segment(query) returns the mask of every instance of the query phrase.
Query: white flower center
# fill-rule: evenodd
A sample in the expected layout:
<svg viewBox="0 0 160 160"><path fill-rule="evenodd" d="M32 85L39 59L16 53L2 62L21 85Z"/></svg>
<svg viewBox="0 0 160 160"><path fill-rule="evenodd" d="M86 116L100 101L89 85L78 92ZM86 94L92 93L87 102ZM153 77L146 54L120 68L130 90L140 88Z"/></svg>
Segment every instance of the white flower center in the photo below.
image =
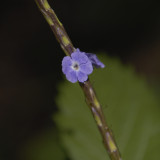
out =
<svg viewBox="0 0 160 160"><path fill-rule="evenodd" d="M79 69L79 64L77 62L73 62L72 66L71 66L73 70L78 71Z"/></svg>

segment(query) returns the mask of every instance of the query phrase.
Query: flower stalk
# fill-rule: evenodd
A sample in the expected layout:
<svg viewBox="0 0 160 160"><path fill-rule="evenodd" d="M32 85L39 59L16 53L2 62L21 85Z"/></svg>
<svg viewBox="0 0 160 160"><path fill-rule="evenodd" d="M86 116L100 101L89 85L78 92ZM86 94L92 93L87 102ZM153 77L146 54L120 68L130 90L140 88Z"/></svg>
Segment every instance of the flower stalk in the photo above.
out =
<svg viewBox="0 0 160 160"><path fill-rule="evenodd" d="M121 156L115 141L114 138L112 131L109 128L105 120L104 114L103 114L101 106L98 100L95 92L89 79L83 83L79 83L83 91L85 96L86 102L90 109L97 125L102 137L104 145L108 153L111 160L122 160ZM36 3L41 12L46 20L50 26L53 32L61 47L67 56L71 56L72 53L76 50L73 45L62 24L58 19L55 13L48 3L47 0L35 0Z"/></svg>

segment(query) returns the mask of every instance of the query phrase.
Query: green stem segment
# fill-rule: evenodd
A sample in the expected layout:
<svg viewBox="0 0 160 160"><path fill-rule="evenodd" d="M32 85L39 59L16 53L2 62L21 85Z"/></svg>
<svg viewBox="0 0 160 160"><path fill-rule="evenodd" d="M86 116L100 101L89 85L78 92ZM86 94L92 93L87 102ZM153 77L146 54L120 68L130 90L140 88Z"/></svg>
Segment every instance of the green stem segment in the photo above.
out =
<svg viewBox="0 0 160 160"><path fill-rule="evenodd" d="M37 5L39 8L44 17L50 26L56 38L61 46L61 47L65 53L66 55L70 56L70 55L74 50L75 52L75 48L74 48L72 43L67 34L62 24L58 19L55 13L48 3L47 0L35 0Z"/></svg>
<svg viewBox="0 0 160 160"><path fill-rule="evenodd" d="M84 93L86 99L86 103L87 103L92 113L98 127L103 139L104 145L109 155L111 160L122 160L117 146L114 139L112 132L109 128L105 120L103 112L94 90L89 80L89 78L87 81L83 83L79 83ZM60 21L58 19L55 13L48 3L47 0L35 0L37 5L48 23L50 26L53 32L61 47L67 56L70 56L75 50L75 49L64 28Z"/></svg>
<svg viewBox="0 0 160 160"><path fill-rule="evenodd" d="M102 136L104 145L109 155L111 160L122 160L120 153L114 139L112 132L109 128L105 120L104 115L102 111L101 105L100 104L98 100L95 92L89 80L83 83L80 83L80 85L85 95L86 101L86 102L91 110L92 113L97 125L100 132Z"/></svg>

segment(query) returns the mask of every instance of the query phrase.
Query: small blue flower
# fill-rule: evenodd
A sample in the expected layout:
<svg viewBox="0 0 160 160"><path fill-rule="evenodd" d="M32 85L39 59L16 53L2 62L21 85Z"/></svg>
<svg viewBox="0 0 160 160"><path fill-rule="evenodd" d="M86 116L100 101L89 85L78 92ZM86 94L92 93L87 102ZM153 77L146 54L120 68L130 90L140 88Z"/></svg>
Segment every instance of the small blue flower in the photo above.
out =
<svg viewBox="0 0 160 160"><path fill-rule="evenodd" d="M77 50L71 54L71 57L67 56L64 57L62 61L62 70L63 72L66 76L67 80L68 80L73 83L77 82L77 81L81 82L85 82L88 78L88 75L92 73L93 69L92 63L91 62L84 52L79 52L81 51Z"/></svg>
<svg viewBox="0 0 160 160"><path fill-rule="evenodd" d="M98 58L95 54L90 53L86 53L87 56L90 60L93 66L97 68L104 68L105 66Z"/></svg>

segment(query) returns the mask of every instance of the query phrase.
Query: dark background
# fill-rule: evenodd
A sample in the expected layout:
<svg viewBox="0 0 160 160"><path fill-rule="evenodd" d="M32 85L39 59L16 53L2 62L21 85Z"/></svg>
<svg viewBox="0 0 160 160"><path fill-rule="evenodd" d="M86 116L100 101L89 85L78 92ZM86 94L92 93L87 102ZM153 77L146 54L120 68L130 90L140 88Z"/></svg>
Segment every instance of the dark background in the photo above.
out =
<svg viewBox="0 0 160 160"><path fill-rule="evenodd" d="M13 159L18 160L19 149L32 136L38 134L47 128L52 128L54 125L51 119L52 113L57 109L54 100L58 93L57 86L63 79L61 71L61 61L64 55L51 30L35 4L34 0L18 0L16 1L2 1L0 7L0 96L0 159L6 160ZM72 0L55 0L49 2L65 27L75 47L79 47L82 51L91 52L105 51L110 56L119 57L124 64L129 64L133 65L138 73L146 76L149 83L159 94L160 68L160 6L156 0L136 0L132 1L124 0L121 1L117 0L110 1L102 0L82 0L78 1Z"/></svg>

